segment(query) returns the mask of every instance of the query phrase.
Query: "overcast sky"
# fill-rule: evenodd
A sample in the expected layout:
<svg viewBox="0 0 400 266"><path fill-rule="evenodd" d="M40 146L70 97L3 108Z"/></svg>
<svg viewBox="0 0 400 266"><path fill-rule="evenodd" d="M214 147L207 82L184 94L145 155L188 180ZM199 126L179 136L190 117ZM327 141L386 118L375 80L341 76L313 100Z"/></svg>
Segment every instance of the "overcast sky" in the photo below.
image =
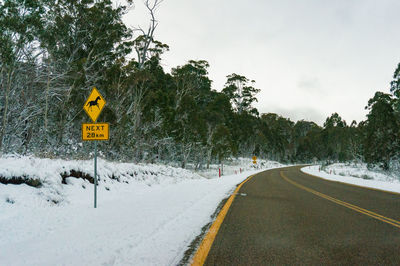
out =
<svg viewBox="0 0 400 266"><path fill-rule="evenodd" d="M226 81L226 76L232 73L240 74L256 81L256 85L261 91L257 96L259 102L255 105L260 113L275 112L295 121L301 119L316 121L320 126L331 113L338 112L349 124L353 120L360 121L365 119L366 112L364 107L377 90L388 92L393 73L400 60L400 0L226 0L164 0L156 14L159 25L156 31L156 38L170 46L170 51L164 55L162 64L168 73L172 67L185 64L189 60L207 60L210 64L209 75L213 83L213 89L220 91ZM128 25L145 27L150 20L142 2L138 0L134 8L125 18Z"/></svg>

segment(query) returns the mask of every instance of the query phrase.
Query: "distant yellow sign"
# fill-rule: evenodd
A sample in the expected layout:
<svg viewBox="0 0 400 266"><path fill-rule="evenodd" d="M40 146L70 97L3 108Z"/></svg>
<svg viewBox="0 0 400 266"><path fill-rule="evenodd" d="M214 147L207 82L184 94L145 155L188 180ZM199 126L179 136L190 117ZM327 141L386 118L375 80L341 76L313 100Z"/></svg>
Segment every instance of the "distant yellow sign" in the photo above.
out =
<svg viewBox="0 0 400 266"><path fill-rule="evenodd" d="M99 92L97 90L94 86L92 90L92 91L84 105L84 109L89 116L92 120L95 123L97 119L106 103L106 102Z"/></svg>
<svg viewBox="0 0 400 266"><path fill-rule="evenodd" d="M86 141L99 140L109 140L109 124L107 123L83 123L82 126L82 140Z"/></svg>
<svg viewBox="0 0 400 266"><path fill-rule="evenodd" d="M255 157L254 155L252 158L253 161L256 161L257 159L256 155Z"/></svg>
<svg viewBox="0 0 400 266"><path fill-rule="evenodd" d="M257 160L256 162L254 159L253 164L257 164Z"/></svg>

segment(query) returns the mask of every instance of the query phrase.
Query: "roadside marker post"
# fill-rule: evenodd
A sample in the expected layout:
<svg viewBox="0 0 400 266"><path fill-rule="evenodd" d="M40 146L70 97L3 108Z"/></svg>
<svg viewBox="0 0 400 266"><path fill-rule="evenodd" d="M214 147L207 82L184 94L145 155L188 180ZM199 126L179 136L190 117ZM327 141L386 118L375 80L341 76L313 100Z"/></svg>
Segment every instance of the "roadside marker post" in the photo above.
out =
<svg viewBox="0 0 400 266"><path fill-rule="evenodd" d="M109 123L96 123L97 119L99 116L106 103L105 99L100 94L94 86L93 88L83 107L83 108L94 123L82 123L82 141L94 141L94 208L97 208L97 182L98 184L97 175L97 140L109 140Z"/></svg>

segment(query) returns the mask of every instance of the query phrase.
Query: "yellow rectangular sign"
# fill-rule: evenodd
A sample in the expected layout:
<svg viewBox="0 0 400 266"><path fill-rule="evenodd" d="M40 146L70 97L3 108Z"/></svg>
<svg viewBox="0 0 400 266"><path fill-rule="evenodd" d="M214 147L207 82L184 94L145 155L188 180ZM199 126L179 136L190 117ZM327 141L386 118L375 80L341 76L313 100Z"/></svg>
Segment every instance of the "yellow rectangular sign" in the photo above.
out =
<svg viewBox="0 0 400 266"><path fill-rule="evenodd" d="M82 140L86 141L99 140L109 140L109 124L107 123L83 123L82 126Z"/></svg>

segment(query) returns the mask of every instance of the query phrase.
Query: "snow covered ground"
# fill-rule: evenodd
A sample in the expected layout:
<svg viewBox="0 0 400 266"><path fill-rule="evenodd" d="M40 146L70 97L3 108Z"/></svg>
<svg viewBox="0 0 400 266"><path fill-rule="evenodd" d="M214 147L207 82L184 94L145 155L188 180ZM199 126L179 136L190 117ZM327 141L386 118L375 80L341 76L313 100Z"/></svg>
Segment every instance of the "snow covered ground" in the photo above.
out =
<svg viewBox="0 0 400 266"><path fill-rule="evenodd" d="M224 175L235 175L243 171L250 171L260 169L269 169L283 166L282 164L273 161L269 161L261 159L257 159L257 163L255 166L249 158L230 158L224 162L224 166L214 164L210 165L209 169L204 168L196 170L196 173L207 178L215 178L219 176L219 170L220 168ZM194 169L194 166L189 164L188 167L190 169Z"/></svg>
<svg viewBox="0 0 400 266"><path fill-rule="evenodd" d="M320 166L311 166L302 168L303 172L318 176L328 180L331 180L346 183L388 191L396 192L400 193L400 177L393 173L387 172L377 169L369 170L366 165L362 163L356 164L335 163L322 168L324 170L320 170Z"/></svg>
<svg viewBox="0 0 400 266"><path fill-rule="evenodd" d="M191 243L201 232L202 227L211 221L211 217L220 202L231 194L235 186L251 174L264 170L284 166L279 163L261 160L257 161L259 169L255 169L250 159L239 158L227 161L224 167L224 176L218 178L219 165L211 165L210 169L203 169L196 172L163 165L116 163L99 159L98 164L99 183L98 190L98 209L93 209L93 185L89 181L93 173L93 161L56 160L14 156L2 156L0 160L0 180L30 179L35 184L42 184L39 188L26 185L0 184L0 265L176 265L181 259ZM304 167L302 171L331 180L391 191L400 192L400 182L398 176L377 170L373 171L367 169L365 165L333 164L320 171L318 166ZM87 179L69 177L79 175Z"/></svg>
<svg viewBox="0 0 400 266"><path fill-rule="evenodd" d="M39 188L26 185L0 184L0 265L176 265L181 259L191 243L201 232L202 227L211 221L211 217L220 202L231 194L236 185L252 174L263 170L284 166L279 163L261 160L257 161L259 169L255 169L250 159L239 158L227 161L224 167L224 176L218 178L219 165L211 165L210 169L203 169L196 172L163 165L139 165L127 163L112 163L99 158L98 165L99 182L98 191L98 209L93 209L93 185L89 181L93 173L93 161L74 161L42 159L32 157L4 156L0 158L0 179L5 180L29 179L41 184ZM304 167L302 171L331 180L391 191L400 192L400 182L398 176L377 170L373 171L367 169L365 165L333 164L320 171L318 166ZM87 179L71 177L79 175Z"/></svg>
<svg viewBox="0 0 400 266"><path fill-rule="evenodd" d="M124 163L113 163L102 160L98 161L99 184L98 189L98 209L93 209L93 185L87 179L68 177L73 169L85 176L93 176L93 161L73 161L41 159L31 157L3 156L0 160L0 176L3 180L20 177L37 180L43 185L39 188L26 185L0 184L0 265L175 265L180 261L184 253L195 237L201 233L201 228L210 222L211 217L220 202L231 194L236 185L250 175L262 169L253 169L250 159L244 159L225 167L225 173L233 173L241 168L246 168L245 173L229 175L218 178L217 166L213 166L211 170L194 173L190 171L161 165L139 165ZM282 166L278 163L265 161L262 170ZM61 177L64 172L64 183Z"/></svg>

